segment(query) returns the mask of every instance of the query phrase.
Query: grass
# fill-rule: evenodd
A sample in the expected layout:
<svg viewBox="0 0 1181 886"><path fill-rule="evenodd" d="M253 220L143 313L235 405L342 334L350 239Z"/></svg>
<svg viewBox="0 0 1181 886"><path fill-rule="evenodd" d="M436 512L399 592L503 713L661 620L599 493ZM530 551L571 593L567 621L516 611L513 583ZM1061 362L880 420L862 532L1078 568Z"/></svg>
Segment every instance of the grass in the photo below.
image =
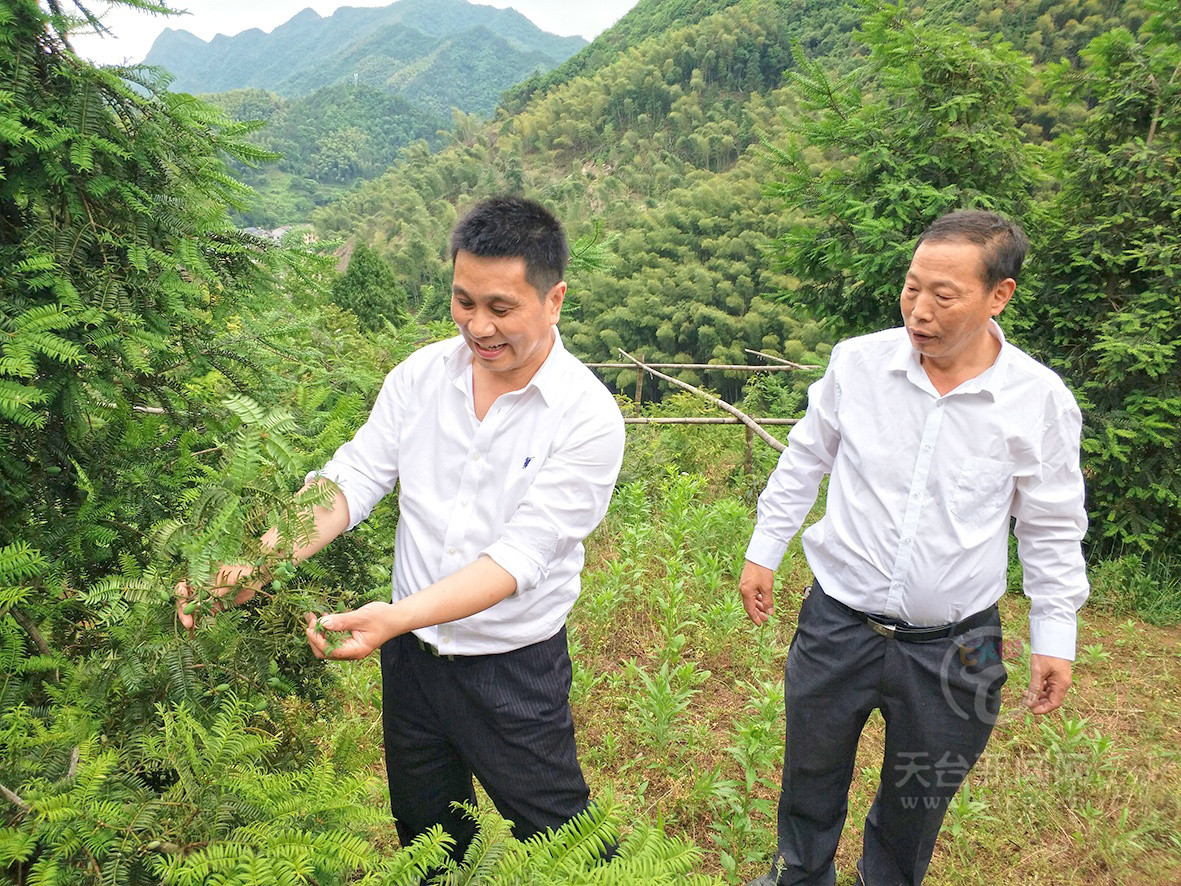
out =
<svg viewBox="0 0 1181 886"><path fill-rule="evenodd" d="M738 597L737 581L753 520L749 499L718 497L711 491L733 466L718 462L718 483L698 475L672 473L626 484L618 490L608 517L589 542L582 594L568 622L575 668L572 695L581 761L595 796L613 795L628 821L659 821L668 833L688 838L704 850L702 873L739 884L765 871L775 843L775 817L783 739L783 667L803 589L810 576L796 539L779 574L776 617L761 629L749 624ZM1028 673L1028 604L1018 592L1001 600L1010 675L993 739L947 814L926 883L932 886L975 886L983 882L1103 886L1181 884L1181 629L1175 626L1178 601L1154 596L1150 616L1158 626L1128 612L1128 581L1144 596L1127 560L1093 571L1096 606L1083 609L1073 689L1063 710L1039 719L1018 704ZM839 886L851 883L863 822L877 783L883 745L883 721L875 713L863 734L837 865ZM349 709L368 725L358 741L374 743L373 769L382 777L375 661L345 670Z"/></svg>
<svg viewBox="0 0 1181 886"><path fill-rule="evenodd" d="M764 872L772 850L782 747L782 670L808 571L796 541L781 571L776 619L759 630L746 621L736 589L742 556L753 522L747 503L710 496L702 477L670 473L654 482L628 484L618 492L611 514L590 542L583 594L569 622L579 670L574 707L584 768L595 793L610 793L635 816L662 820L667 831L693 839L706 853L705 871L737 884ZM1074 686L1062 711L1036 718L1018 703L1028 677L1028 604L1022 595L1009 593L1000 606L1011 653L1002 713L989 747L948 812L927 884L1177 884L1181 875L1181 630L1100 609L1083 611ZM878 780L885 725L875 713L863 736L838 862L839 884L851 883L864 820ZM1097 575L1097 600L1113 597L1101 581L1126 579L1129 564Z"/></svg>

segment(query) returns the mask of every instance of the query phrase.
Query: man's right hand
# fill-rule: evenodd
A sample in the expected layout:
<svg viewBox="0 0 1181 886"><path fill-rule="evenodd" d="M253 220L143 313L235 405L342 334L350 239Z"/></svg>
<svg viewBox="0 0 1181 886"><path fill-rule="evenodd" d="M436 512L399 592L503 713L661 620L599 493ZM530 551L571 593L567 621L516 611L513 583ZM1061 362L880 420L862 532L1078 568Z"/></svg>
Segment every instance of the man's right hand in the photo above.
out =
<svg viewBox="0 0 1181 886"><path fill-rule="evenodd" d="M247 564L237 564L222 566L217 575L215 584L210 593L216 598L211 609L213 613L247 602L261 589L263 582L258 579L252 579L253 567ZM192 633L195 628L197 614L195 604L195 592L186 579L176 585L175 591L177 615L182 627ZM231 591L236 591L232 598L227 598Z"/></svg>
<svg viewBox="0 0 1181 886"><path fill-rule="evenodd" d="M774 571L747 560L744 566L739 585L744 607L751 621L756 625L761 625L768 620L774 609L773 593Z"/></svg>

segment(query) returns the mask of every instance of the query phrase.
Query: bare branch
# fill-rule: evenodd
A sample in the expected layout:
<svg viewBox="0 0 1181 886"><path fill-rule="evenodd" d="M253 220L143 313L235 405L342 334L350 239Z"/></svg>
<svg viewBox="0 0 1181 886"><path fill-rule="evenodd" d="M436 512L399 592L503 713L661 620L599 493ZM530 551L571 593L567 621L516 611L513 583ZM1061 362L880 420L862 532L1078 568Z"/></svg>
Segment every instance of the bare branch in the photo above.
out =
<svg viewBox="0 0 1181 886"><path fill-rule="evenodd" d="M672 368L696 370L739 371L763 372L787 371L797 368L823 368L821 367L803 367L778 365L724 364L702 363L657 363L645 363L644 365L651 368ZM587 368L632 368L633 364L625 363L586 363Z"/></svg>
<svg viewBox="0 0 1181 886"><path fill-rule="evenodd" d="M768 433L751 418L736 407L721 399L706 393L691 385L660 372L643 363L619 348L620 353L628 360L648 372L675 385L691 392L734 416L778 452L782 452L786 448L784 444Z"/></svg>
<svg viewBox="0 0 1181 886"><path fill-rule="evenodd" d="M0 793L12 803L25 812L28 812L31 808L29 804L25 802L22 798L0 783Z"/></svg>
<svg viewBox="0 0 1181 886"><path fill-rule="evenodd" d="M52 655L52 651L44 639L37 626L33 620L19 609L12 607L9 612L17 623L25 630L41 655L48 656Z"/></svg>
<svg viewBox="0 0 1181 886"><path fill-rule="evenodd" d="M638 417L624 417L625 424L672 424L695 425L729 425L742 424L741 419L732 416L690 417L674 417L636 416ZM793 425L798 423L799 419L769 418L752 418L753 421L760 425Z"/></svg>
<svg viewBox="0 0 1181 886"><path fill-rule="evenodd" d="M820 365L801 364L790 361L778 356L747 348L743 350L747 353L762 357L769 360L775 361L794 369L803 370L808 370L823 369Z"/></svg>

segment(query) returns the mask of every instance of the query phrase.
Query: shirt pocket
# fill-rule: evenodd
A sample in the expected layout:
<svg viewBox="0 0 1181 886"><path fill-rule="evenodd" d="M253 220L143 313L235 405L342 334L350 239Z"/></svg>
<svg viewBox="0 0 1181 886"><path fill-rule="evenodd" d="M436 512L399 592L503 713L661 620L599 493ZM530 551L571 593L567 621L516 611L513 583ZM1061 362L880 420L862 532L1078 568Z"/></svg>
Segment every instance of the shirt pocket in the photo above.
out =
<svg viewBox="0 0 1181 886"><path fill-rule="evenodd" d="M1008 461L972 456L966 458L952 485L949 506L954 516L965 524L977 526L995 519L998 511L1003 510L1008 513L1014 486L1014 465Z"/></svg>

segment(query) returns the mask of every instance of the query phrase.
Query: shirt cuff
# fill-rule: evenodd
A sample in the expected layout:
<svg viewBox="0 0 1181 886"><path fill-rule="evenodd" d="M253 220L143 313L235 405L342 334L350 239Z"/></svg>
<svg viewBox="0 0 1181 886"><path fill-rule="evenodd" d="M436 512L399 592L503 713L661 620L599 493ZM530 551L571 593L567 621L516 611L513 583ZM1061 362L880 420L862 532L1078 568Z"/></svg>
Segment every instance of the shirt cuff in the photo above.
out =
<svg viewBox="0 0 1181 886"><path fill-rule="evenodd" d="M781 563L788 547L788 543L778 538L761 531L756 527L746 551L745 559L756 564L772 570L777 570Z"/></svg>
<svg viewBox="0 0 1181 886"><path fill-rule="evenodd" d="M1051 656L1072 661L1076 658L1077 620L1067 623L1050 619L1030 619L1030 651L1034 654Z"/></svg>
<svg viewBox="0 0 1181 886"><path fill-rule="evenodd" d="M516 584L516 588L511 596L515 595L528 588L536 586L544 576L543 571L536 562L523 553L502 541L498 541L481 551L481 555L488 556L498 565L514 577Z"/></svg>

